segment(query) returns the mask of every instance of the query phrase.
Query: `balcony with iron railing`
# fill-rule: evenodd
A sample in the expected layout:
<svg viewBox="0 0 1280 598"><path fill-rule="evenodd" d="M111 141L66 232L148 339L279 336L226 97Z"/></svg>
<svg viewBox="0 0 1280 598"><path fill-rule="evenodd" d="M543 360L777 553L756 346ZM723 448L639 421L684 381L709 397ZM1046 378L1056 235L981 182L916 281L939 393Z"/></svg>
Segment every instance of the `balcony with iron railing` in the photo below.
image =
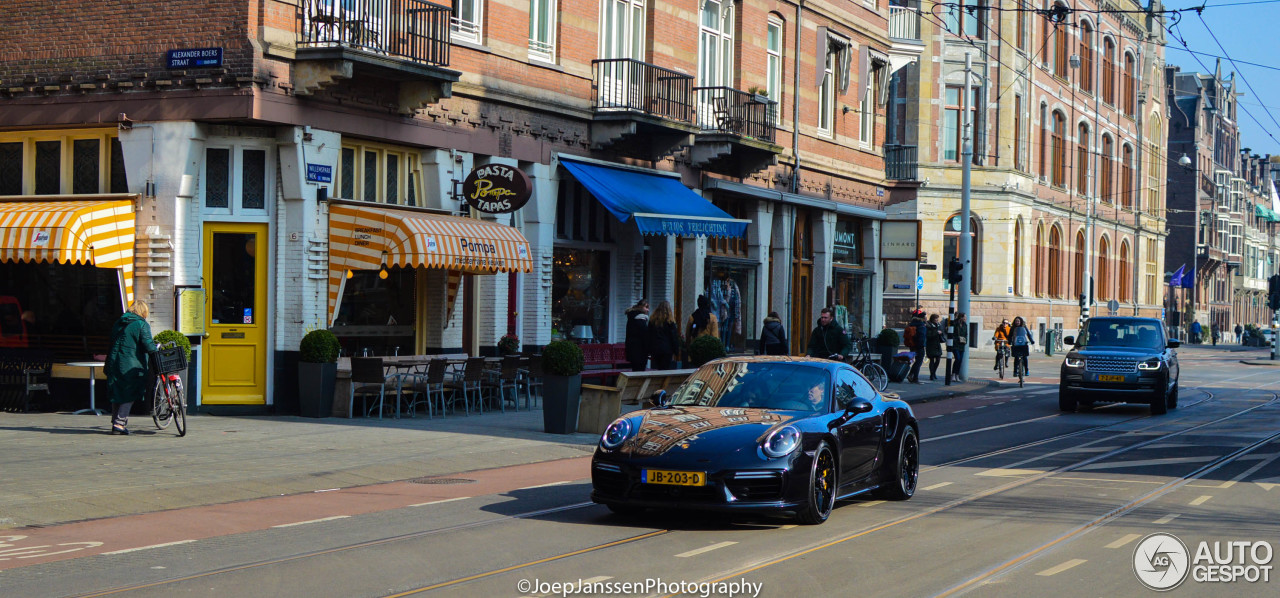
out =
<svg viewBox="0 0 1280 598"><path fill-rule="evenodd" d="M593 59L593 121L591 134L593 146L598 149L611 148L635 157L652 158L667 154L677 145L690 145L690 136L699 130L694 121L693 76L630 58Z"/></svg>
<svg viewBox="0 0 1280 598"><path fill-rule="evenodd" d="M695 119L700 130L695 139L695 144L690 154L691 164L697 167L734 176L746 176L775 163L783 148L775 143L777 102L759 94L746 92L725 86L693 87L695 98Z"/></svg>
<svg viewBox="0 0 1280 598"><path fill-rule="evenodd" d="M918 180L917 146L911 145L885 144L884 151L886 174L886 178L892 180L904 180L911 181Z"/></svg>

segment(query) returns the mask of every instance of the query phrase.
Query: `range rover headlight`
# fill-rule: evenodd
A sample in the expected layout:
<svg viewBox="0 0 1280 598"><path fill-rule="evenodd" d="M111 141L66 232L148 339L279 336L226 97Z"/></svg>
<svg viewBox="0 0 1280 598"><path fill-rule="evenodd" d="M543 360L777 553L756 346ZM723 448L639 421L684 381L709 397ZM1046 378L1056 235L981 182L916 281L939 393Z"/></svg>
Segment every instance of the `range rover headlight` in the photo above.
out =
<svg viewBox="0 0 1280 598"><path fill-rule="evenodd" d="M1085 367L1085 358L1078 358L1066 357L1063 364L1067 367L1076 368Z"/></svg>
<svg viewBox="0 0 1280 598"><path fill-rule="evenodd" d="M1157 371L1161 369L1164 364L1159 358L1153 358L1140 362L1138 365L1138 369L1142 371Z"/></svg>
<svg viewBox="0 0 1280 598"><path fill-rule="evenodd" d="M608 449L614 449L622 445L631 434L633 428L630 419L620 419L610 424L602 436L600 443L603 448Z"/></svg>
<svg viewBox="0 0 1280 598"><path fill-rule="evenodd" d="M761 446L765 455L771 458L777 458L786 456L797 449L801 443L801 435L798 429L793 426L786 426L769 434L764 440Z"/></svg>

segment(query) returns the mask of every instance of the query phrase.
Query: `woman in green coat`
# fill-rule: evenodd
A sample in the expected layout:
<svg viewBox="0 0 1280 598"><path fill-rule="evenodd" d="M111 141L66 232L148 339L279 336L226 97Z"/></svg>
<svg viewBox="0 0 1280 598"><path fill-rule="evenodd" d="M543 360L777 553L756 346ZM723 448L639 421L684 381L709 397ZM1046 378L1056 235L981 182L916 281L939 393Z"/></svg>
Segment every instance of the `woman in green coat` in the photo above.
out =
<svg viewBox="0 0 1280 598"><path fill-rule="evenodd" d="M109 350L105 362L104 372L106 376L112 408L112 435L128 435L127 420L133 402L145 398L151 375L148 365L149 353L156 349L147 320L149 313L149 306L141 300L135 300L128 311L121 316L113 326L109 341Z"/></svg>

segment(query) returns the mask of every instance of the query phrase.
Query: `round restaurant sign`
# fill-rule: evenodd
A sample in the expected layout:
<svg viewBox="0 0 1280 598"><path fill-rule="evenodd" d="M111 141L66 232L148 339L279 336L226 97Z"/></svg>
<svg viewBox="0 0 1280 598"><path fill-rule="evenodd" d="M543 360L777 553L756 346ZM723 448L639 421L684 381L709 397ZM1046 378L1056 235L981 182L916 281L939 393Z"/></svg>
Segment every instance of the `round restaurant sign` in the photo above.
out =
<svg viewBox="0 0 1280 598"><path fill-rule="evenodd" d="M468 204L482 212L489 213L508 213L519 209L527 203L532 191L531 182L527 175L520 169L502 164L490 164L477 167L464 179L462 191Z"/></svg>

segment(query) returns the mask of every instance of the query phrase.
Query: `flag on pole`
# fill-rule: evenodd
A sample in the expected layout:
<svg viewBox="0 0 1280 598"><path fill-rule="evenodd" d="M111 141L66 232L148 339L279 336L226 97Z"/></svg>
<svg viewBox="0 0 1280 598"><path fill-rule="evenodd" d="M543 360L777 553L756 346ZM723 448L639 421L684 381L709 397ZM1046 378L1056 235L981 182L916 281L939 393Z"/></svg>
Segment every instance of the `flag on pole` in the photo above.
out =
<svg viewBox="0 0 1280 598"><path fill-rule="evenodd" d="M1181 282L1181 287L1183 288L1190 289L1194 287L1195 281L1195 265L1193 262L1193 268L1191 272L1185 273Z"/></svg>
<svg viewBox="0 0 1280 598"><path fill-rule="evenodd" d="M1182 286L1182 280L1184 276L1185 264L1183 264L1173 273L1169 283L1170 287L1178 287Z"/></svg>

